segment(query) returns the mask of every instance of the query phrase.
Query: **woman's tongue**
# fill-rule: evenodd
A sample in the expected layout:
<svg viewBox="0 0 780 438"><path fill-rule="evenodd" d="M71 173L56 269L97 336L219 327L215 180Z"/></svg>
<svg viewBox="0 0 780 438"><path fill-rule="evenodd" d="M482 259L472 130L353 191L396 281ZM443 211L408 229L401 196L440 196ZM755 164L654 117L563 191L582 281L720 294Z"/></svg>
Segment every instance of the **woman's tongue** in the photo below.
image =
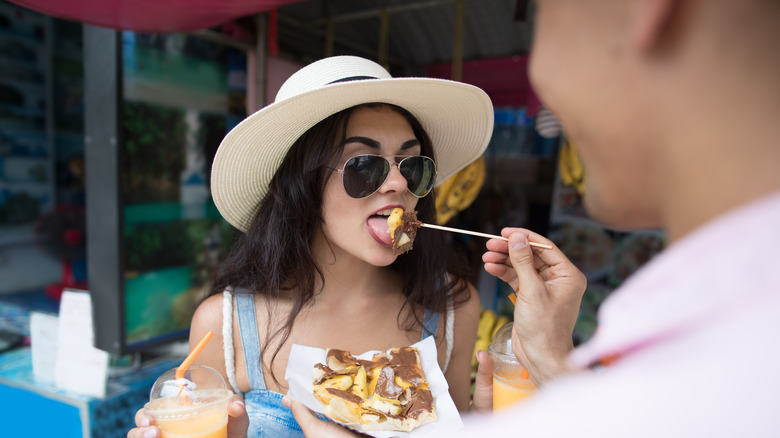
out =
<svg viewBox="0 0 780 438"><path fill-rule="evenodd" d="M387 244L392 244L392 238L388 232L387 217L375 215L370 217L367 221L367 225L372 229L374 235L384 243Z"/></svg>

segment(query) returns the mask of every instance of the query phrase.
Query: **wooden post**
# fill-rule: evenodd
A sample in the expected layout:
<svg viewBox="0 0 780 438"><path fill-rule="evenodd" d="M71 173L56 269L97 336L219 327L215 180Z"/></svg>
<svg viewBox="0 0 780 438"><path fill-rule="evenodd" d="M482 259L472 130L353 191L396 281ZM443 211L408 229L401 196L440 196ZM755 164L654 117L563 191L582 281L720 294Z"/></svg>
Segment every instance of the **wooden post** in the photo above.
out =
<svg viewBox="0 0 780 438"><path fill-rule="evenodd" d="M389 14L386 8L381 10L380 17L380 23L378 55L378 63L389 70L388 56L389 52L389 48L388 44L389 38Z"/></svg>
<svg viewBox="0 0 780 438"><path fill-rule="evenodd" d="M455 18L453 40L453 47L451 80L462 81L463 49L463 41L464 13L463 0L456 0L455 5Z"/></svg>

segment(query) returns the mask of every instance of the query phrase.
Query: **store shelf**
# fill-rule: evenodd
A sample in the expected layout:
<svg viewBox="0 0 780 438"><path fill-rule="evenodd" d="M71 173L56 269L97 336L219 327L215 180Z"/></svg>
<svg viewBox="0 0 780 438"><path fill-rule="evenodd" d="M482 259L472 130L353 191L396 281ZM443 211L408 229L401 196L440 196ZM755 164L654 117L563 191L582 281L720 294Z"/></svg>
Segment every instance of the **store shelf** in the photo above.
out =
<svg viewBox="0 0 780 438"><path fill-rule="evenodd" d="M15 40L19 42L30 44L42 44L42 40L34 35L26 33L21 31L17 31L3 28L0 28L0 38L7 38ZM42 22L38 25L43 26Z"/></svg>
<svg viewBox="0 0 780 438"><path fill-rule="evenodd" d="M37 108L32 108L28 106L23 107L11 105L0 103L0 111L8 112L6 114L11 114L19 116L32 117L45 117L47 112L43 109Z"/></svg>
<svg viewBox="0 0 780 438"><path fill-rule="evenodd" d="M18 89L22 89L28 92L30 92L36 95L36 97L43 97L45 90L45 84L43 83L30 82L26 81L21 81L17 79L5 78L0 75L0 84L17 88Z"/></svg>
<svg viewBox="0 0 780 438"><path fill-rule="evenodd" d="M35 70L39 69L38 63L24 61L11 57L7 56L4 54L0 54L0 65L3 65L5 69L10 68ZM6 75L7 71L2 71L4 72L0 72L0 77Z"/></svg>

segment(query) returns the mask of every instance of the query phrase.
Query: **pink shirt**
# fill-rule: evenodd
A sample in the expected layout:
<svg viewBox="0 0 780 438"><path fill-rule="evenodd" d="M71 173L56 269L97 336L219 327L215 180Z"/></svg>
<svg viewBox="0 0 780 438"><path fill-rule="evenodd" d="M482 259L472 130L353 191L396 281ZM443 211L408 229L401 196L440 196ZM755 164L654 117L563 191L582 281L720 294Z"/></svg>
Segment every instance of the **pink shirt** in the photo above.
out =
<svg viewBox="0 0 780 438"><path fill-rule="evenodd" d="M574 351L569 359L574 366L583 369L614 353L621 358L609 367L572 374L549 383L533 399L488 418L474 417L467 419L466 436L567 437L780 437L780 192L723 215L672 245L637 272L605 301L599 312L599 331L591 340Z"/></svg>

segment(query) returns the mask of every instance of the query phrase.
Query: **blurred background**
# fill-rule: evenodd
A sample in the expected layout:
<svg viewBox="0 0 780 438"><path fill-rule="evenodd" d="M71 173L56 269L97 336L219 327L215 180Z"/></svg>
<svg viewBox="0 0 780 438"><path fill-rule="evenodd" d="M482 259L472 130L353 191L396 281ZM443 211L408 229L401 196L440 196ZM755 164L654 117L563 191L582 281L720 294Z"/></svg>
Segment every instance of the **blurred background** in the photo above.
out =
<svg viewBox="0 0 780 438"><path fill-rule="evenodd" d="M0 0L0 329L9 340L0 359L0 384L32 380L22 352L30 338L30 313L57 314L63 288L90 291L96 346L110 353L112 369L131 368L186 338L193 309L208 291L218 266L237 234L217 213L208 188L211 160L223 136L244 117L273 100L281 83L300 67L325 56L349 54L366 57L385 65L394 76L421 76L451 79L477 85L487 92L496 108L493 138L484 156L436 190L439 223L497 235L503 226L524 226L551 238L590 279L574 335L575 344L586 341L595 330L599 305L623 280L661 250L666 242L661 230L634 232L607 229L589 219L581 204L583 169L557 118L539 102L527 78L528 55L532 44L534 5L524 0L339 0L196 1ZM448 243L470 260L469 279L479 288L487 337L511 317L510 288L481 269L484 238L447 234ZM110 417L106 403L139 407L128 394L143 394L143 378L117 377L109 385L125 385L101 402L85 400L87 422L109 416L116 426L79 423L78 436L123 436L123 415Z"/></svg>

